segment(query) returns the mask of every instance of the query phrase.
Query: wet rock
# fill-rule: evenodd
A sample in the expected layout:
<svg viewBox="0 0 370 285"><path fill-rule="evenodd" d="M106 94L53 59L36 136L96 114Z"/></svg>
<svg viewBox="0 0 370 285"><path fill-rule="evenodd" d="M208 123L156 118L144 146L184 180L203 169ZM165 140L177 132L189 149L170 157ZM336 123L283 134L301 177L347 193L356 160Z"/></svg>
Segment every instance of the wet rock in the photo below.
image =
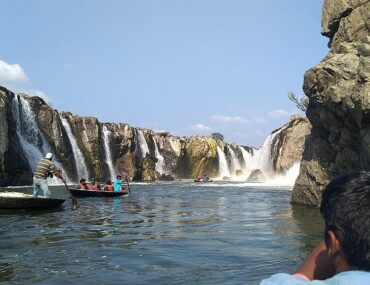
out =
<svg viewBox="0 0 370 285"><path fill-rule="evenodd" d="M264 182L266 180L265 176L261 170L259 169L254 169L251 173L249 177L247 178L247 182L254 183Z"/></svg>

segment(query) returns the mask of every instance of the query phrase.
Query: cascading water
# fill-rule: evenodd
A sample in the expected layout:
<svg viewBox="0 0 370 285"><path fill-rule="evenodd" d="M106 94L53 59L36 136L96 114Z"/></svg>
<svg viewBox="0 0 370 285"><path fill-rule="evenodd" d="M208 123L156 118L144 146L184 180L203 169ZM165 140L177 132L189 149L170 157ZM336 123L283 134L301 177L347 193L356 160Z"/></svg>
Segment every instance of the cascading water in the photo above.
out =
<svg viewBox="0 0 370 285"><path fill-rule="evenodd" d="M155 140L153 136L153 140L155 148L155 156L157 159L158 160L155 165L155 170L159 172L160 174L164 173L165 164L165 160L163 156L160 154L156 140Z"/></svg>
<svg viewBox="0 0 370 285"><path fill-rule="evenodd" d="M217 147L217 151L219 159L219 173L221 178L227 176L225 177L230 177L230 173L227 162L226 157L224 153L220 147L218 145Z"/></svg>
<svg viewBox="0 0 370 285"><path fill-rule="evenodd" d="M109 144L111 132L107 129L106 125L103 125L103 130L102 128L103 134L104 146L105 152L106 162L108 165L109 170L111 179L113 180L114 178L115 172L116 172L114 167L113 164L111 155L110 144Z"/></svg>
<svg viewBox="0 0 370 285"><path fill-rule="evenodd" d="M44 136L40 131L36 122L35 115L30 106L27 100L17 95L12 99L12 109L13 119L16 123L16 132L22 148L25 155L29 163L30 168L34 173L40 160L41 160L47 152L52 152L51 149ZM54 163L57 168L61 169L63 176L69 183L70 179L64 170L61 164L56 160L54 160ZM53 179L49 179L49 184L53 185L61 183L55 176Z"/></svg>
<svg viewBox="0 0 370 285"><path fill-rule="evenodd" d="M250 177L249 176L253 170L254 169L256 169L256 161L254 158L254 154L249 152L248 151L244 149L244 147L239 146L240 150L241 150L244 161L245 166L243 169L244 174L246 177Z"/></svg>
<svg viewBox="0 0 370 285"><path fill-rule="evenodd" d="M78 146L76 139L73 134L70 126L67 119L62 117L64 116L59 114L62 124L63 125L68 136L69 140L71 144L74 157L78 175L79 178L82 178L89 179L89 174L87 166L82 152Z"/></svg>
<svg viewBox="0 0 370 285"><path fill-rule="evenodd" d="M233 149L229 146L227 146L228 149L230 153L232 160L232 169L231 167L233 175L235 175L237 170L240 170L241 168L239 161L239 160L236 155Z"/></svg>
<svg viewBox="0 0 370 285"><path fill-rule="evenodd" d="M256 163L255 164L256 168L254 169L260 169L265 175L269 176L273 176L274 174L272 159L271 154L277 152L276 147L273 143L276 136L284 129L284 127L279 130L269 135L264 142L261 148L256 151L254 156L255 156Z"/></svg>
<svg viewBox="0 0 370 285"><path fill-rule="evenodd" d="M25 120L24 115L23 108L19 98L16 94L12 101L12 111L13 119L16 123L16 132L22 148L25 155L33 172L36 170L37 164L38 162L43 156L38 147L38 137L36 136L32 125L31 126L27 125L32 121L32 117L30 120Z"/></svg>
<svg viewBox="0 0 370 285"><path fill-rule="evenodd" d="M141 151L142 157L142 159L146 157L147 154L150 154L149 148L144 135L142 131L138 129L137 130L137 137L139 146Z"/></svg>

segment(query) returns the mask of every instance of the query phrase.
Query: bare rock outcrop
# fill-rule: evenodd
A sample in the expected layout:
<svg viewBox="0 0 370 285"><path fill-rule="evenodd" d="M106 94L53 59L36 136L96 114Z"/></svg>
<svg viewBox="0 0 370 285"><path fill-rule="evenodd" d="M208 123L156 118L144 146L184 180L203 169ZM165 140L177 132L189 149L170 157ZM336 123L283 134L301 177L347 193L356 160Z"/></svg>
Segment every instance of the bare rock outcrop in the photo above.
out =
<svg viewBox="0 0 370 285"><path fill-rule="evenodd" d="M331 49L327 56L317 65L305 73L303 89L309 100L307 111L307 116L312 125L312 131L306 141L300 173L292 193L292 202L316 206L320 203L322 190L330 180L336 176L353 171L370 169L370 0L325 0L323 10L322 33L330 38L329 46Z"/></svg>

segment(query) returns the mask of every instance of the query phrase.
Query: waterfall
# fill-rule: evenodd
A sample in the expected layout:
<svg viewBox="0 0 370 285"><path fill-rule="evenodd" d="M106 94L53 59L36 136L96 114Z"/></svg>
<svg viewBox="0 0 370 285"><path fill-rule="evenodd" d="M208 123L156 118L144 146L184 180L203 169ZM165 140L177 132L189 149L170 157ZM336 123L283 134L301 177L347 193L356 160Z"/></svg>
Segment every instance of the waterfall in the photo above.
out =
<svg viewBox="0 0 370 285"><path fill-rule="evenodd" d="M165 164L165 160L163 156L161 155L159 151L158 146L153 136L153 140L155 148L155 156L157 159L158 160L155 165L155 170L159 172L160 174L164 173Z"/></svg>
<svg viewBox="0 0 370 285"><path fill-rule="evenodd" d="M16 133L23 151L27 159L32 172L35 172L39 161L42 159L47 152L52 152L51 148L46 140L44 136L40 131L36 122L35 114L32 110L27 100L16 94L13 99L11 104L12 112L13 119L16 124ZM54 159L54 163L57 168L61 169L63 177L68 181L70 180L67 174L62 166L58 161ZM53 185L60 184L59 178L49 179L49 184Z"/></svg>
<svg viewBox="0 0 370 285"><path fill-rule="evenodd" d="M68 136L69 140L71 144L74 157L77 170L78 177L81 178L89 179L89 175L86 163L82 152L78 146L76 139L73 134L71 128L67 119L65 118L60 114L59 114L62 124L63 125Z"/></svg>
<svg viewBox="0 0 370 285"><path fill-rule="evenodd" d="M142 160L143 159L145 158L147 154L150 154L149 148L144 135L142 131L138 129L137 128L138 140L138 141L142 156Z"/></svg>
<svg viewBox="0 0 370 285"><path fill-rule="evenodd" d="M106 125L103 125L103 135L105 154L106 162L108 165L111 179L113 180L115 176L115 170L113 165L110 147L109 140L111 133L107 128Z"/></svg>
<svg viewBox="0 0 370 285"><path fill-rule="evenodd" d="M26 157L33 172L35 171L39 160L44 157L38 147L38 138L35 134L33 126L27 126L33 121L30 117L30 120L26 120L23 118L24 112L20 112L20 109L23 110L21 102L20 103L19 99L17 94L12 101L12 112L13 118L16 123L16 133L20 142L21 146ZM23 125L26 128L22 128Z"/></svg>
<svg viewBox="0 0 370 285"><path fill-rule="evenodd" d="M232 161L232 170L233 174L237 174L236 173L237 170L241 170L241 166L240 165L239 160L236 155L233 149L229 146L227 146L228 149L231 155Z"/></svg>
<svg viewBox="0 0 370 285"><path fill-rule="evenodd" d="M239 146L240 149L242 153L243 158L245 163L245 167L243 168L244 174L246 177L250 177L249 176L253 170L254 169L256 169L256 161L253 153L251 153L244 149L243 147Z"/></svg>
<svg viewBox="0 0 370 285"><path fill-rule="evenodd" d="M227 162L226 157L224 153L220 147L218 146L217 145L217 149L219 160L219 169L220 177L222 178L226 176L226 177L230 177L230 171L229 171Z"/></svg>

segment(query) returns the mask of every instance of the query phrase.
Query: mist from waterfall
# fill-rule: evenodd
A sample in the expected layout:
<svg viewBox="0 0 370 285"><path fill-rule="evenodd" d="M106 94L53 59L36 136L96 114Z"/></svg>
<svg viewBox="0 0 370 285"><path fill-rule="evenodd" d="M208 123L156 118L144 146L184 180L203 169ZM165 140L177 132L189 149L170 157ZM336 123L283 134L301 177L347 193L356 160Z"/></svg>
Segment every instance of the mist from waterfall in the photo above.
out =
<svg viewBox="0 0 370 285"><path fill-rule="evenodd" d="M72 150L74 157L77 170L78 178L84 178L87 180L90 178L87 166L82 152L78 146L76 139L72 132L71 128L67 119L65 118L60 114L59 114L63 127L64 127L67 134L72 147Z"/></svg>
<svg viewBox="0 0 370 285"><path fill-rule="evenodd" d="M165 160L163 156L161 155L156 141L153 136L153 140L155 149L155 156L157 159L158 160L155 165L155 170L159 172L161 174L165 173L164 169L165 167Z"/></svg>
<svg viewBox="0 0 370 285"><path fill-rule="evenodd" d="M50 147L44 136L39 129L35 119L35 115L30 106L27 100L18 95L15 95L11 103L12 113L13 119L16 124L16 133L23 151L27 159L32 172L35 172L39 161L44 157L47 152L52 152ZM71 181L70 180L62 165L54 158L54 163L57 168L61 169L63 175L67 182ZM55 176L48 179L50 185L55 185L61 183L59 179Z"/></svg>
<svg viewBox="0 0 370 285"><path fill-rule="evenodd" d="M218 146L217 145L217 150L219 161L219 174L221 178L225 177L229 177L231 176L230 173L228 166L228 165L225 154L222 149Z"/></svg>
<svg viewBox="0 0 370 285"><path fill-rule="evenodd" d="M108 166L109 170L109 175L112 181L114 180L116 171L115 172L115 168L114 168L111 154L110 143L109 145L110 137L111 133L106 126L107 125L103 125L102 132L103 130L103 137L105 153L106 162Z"/></svg>

